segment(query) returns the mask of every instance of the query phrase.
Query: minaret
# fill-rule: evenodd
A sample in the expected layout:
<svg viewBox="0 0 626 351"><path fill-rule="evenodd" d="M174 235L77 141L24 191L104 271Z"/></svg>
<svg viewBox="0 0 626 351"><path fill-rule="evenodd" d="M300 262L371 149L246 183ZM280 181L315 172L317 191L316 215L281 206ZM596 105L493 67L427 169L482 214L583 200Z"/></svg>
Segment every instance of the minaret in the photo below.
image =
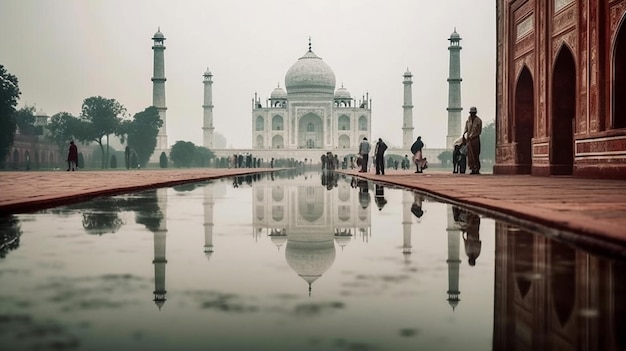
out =
<svg viewBox="0 0 626 351"><path fill-rule="evenodd" d="M404 80L403 79L404 91L403 116L403 149L409 149L414 141L413 138L413 119L412 88L412 75L407 66L407 71L403 74Z"/></svg>
<svg viewBox="0 0 626 351"><path fill-rule="evenodd" d="M166 211L167 201L167 188L157 189L157 197L160 210L163 215L163 218L160 222L159 229L153 232L154 236L154 261L153 259L155 285L154 296L154 300L153 300L160 310L166 300L165 280L166 266L167 262L166 257L166 251L167 215Z"/></svg>
<svg viewBox="0 0 626 351"><path fill-rule="evenodd" d="M204 199L203 203L204 211L204 235L205 239L204 252L209 260L213 252L213 244L212 240L213 234L213 208L214 204L213 193L213 184L207 184L204 188Z"/></svg>
<svg viewBox="0 0 626 351"><path fill-rule="evenodd" d="M408 191L403 191L402 199L403 213L402 223L403 227L403 241L402 252L405 258L405 262L409 262L409 257L411 253L411 236L412 218L411 207L413 202L412 193Z"/></svg>
<svg viewBox="0 0 626 351"><path fill-rule="evenodd" d="M152 79L153 85L153 100L152 105L156 107L163 123L157 135L157 142L154 153L152 154L150 162L159 162L161 152L165 152L168 153L167 130L166 107L165 84L166 80L165 75L164 52L165 48L164 43L166 39L159 29L152 38L154 42L152 47L154 55L153 68L153 75Z"/></svg>
<svg viewBox="0 0 626 351"><path fill-rule="evenodd" d="M449 39L450 43L449 50L450 54L449 73L448 84L449 82L449 99L447 111L448 111L448 133L446 137L446 147L452 150L454 141L462 134L461 117L462 108L461 103L461 81L462 81L460 73L460 52L462 48L460 45L461 38L455 29Z"/></svg>
<svg viewBox="0 0 626 351"><path fill-rule="evenodd" d="M203 146L209 149L213 149L214 145L213 144L214 140L213 135L214 130L213 123L213 114L212 91L212 86L213 82L212 79L212 75L207 66L207 69L203 76L204 92L203 115Z"/></svg>
<svg viewBox="0 0 626 351"><path fill-rule="evenodd" d="M460 231L455 224L452 206L447 204L447 221L448 225L446 230L448 235L448 257L447 261L448 267L448 298L447 300L454 311L460 300L459 297L460 293L459 288L459 282L460 266L461 262L460 257Z"/></svg>

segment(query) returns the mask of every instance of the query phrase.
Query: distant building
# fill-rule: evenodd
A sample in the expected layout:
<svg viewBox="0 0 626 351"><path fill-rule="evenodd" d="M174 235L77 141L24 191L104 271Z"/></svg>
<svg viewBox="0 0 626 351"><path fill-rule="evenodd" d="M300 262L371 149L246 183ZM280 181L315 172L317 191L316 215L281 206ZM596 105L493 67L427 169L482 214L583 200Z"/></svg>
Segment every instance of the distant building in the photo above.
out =
<svg viewBox="0 0 626 351"><path fill-rule="evenodd" d="M626 0L541 0L497 0L497 50L496 163L494 173L507 174L560 175L626 179L626 64Z"/></svg>
<svg viewBox="0 0 626 351"><path fill-rule="evenodd" d="M360 142L365 136L371 141L371 102L368 95L357 102L343 85L335 91L335 75L332 69L312 51L309 41L309 50L292 65L285 75L285 90L279 86L272 91L269 99L263 104L256 93L252 102L252 143L254 152L264 150L284 151L286 155L300 159L307 155L315 155L316 160L323 153L327 151L340 154L356 153Z"/></svg>

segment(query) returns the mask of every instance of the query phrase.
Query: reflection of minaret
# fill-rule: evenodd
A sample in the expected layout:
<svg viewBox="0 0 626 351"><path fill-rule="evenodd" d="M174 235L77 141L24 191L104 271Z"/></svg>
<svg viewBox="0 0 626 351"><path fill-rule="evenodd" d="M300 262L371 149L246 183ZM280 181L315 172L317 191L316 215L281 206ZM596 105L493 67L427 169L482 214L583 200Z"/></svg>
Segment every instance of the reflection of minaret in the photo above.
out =
<svg viewBox="0 0 626 351"><path fill-rule="evenodd" d="M449 39L450 43L449 50L450 54L449 71L449 76L448 80L449 86L449 99L447 111L448 111L448 133L446 139L446 147L452 150L454 141L460 136L461 130L461 114L462 110L461 101L461 86L460 57L460 51L462 48L460 45L461 38L455 29Z"/></svg>
<svg viewBox="0 0 626 351"><path fill-rule="evenodd" d="M407 263L411 252L411 235L412 217L411 208L413 201L413 194L408 191L403 191L403 197L402 201L403 207L403 217L402 221L403 229L403 254Z"/></svg>
<svg viewBox="0 0 626 351"><path fill-rule="evenodd" d="M213 193L213 184L207 184L204 188L204 200L203 204L204 210L204 232L205 240L204 251L207 257L210 258L213 252L213 245L212 240L214 223L213 222L213 208L214 204Z"/></svg>
<svg viewBox="0 0 626 351"><path fill-rule="evenodd" d="M452 207L451 205L447 205L447 222L448 242L448 257L447 261L448 267L448 302L453 309L453 311L460 301L459 297L460 293L459 288L459 276L461 260L460 259L460 231L455 225Z"/></svg>
<svg viewBox="0 0 626 351"><path fill-rule="evenodd" d="M203 122L203 146L210 149L213 149L213 140L214 142L213 134L214 130L213 123L213 113L212 90L212 83L213 85L212 76L213 76L208 67L203 76L204 78L203 84L204 84Z"/></svg>
<svg viewBox="0 0 626 351"><path fill-rule="evenodd" d="M412 109L413 111L412 96L412 76L411 72L407 69L403 76L404 78L403 85L404 83L404 93L403 116L403 149L410 149L413 142L413 116Z"/></svg>
<svg viewBox="0 0 626 351"><path fill-rule="evenodd" d="M166 300L165 280L166 266L166 249L167 217L166 209L167 205L167 188L162 188L157 190L157 196L158 202L163 218L160 222L158 230L154 231L154 261L153 259L155 280L154 301L160 310Z"/></svg>
<svg viewBox="0 0 626 351"><path fill-rule="evenodd" d="M152 105L156 107L159 113L159 116L163 123L157 135L157 142L155 150L152 155L151 162L159 162L160 154L168 151L167 132L166 106L165 85L166 80L165 75L164 52L166 48L164 45L165 38L159 27L159 29L154 35L152 39L154 42L152 47L153 51L153 75L152 79L153 85L153 100Z"/></svg>

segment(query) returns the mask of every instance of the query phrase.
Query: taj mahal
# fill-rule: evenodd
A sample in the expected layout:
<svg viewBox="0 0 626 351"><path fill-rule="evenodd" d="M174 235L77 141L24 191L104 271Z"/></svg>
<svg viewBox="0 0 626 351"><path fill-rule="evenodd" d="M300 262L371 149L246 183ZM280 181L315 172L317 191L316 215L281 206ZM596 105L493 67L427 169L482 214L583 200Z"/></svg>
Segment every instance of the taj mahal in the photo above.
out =
<svg viewBox="0 0 626 351"><path fill-rule="evenodd" d="M218 158L240 153L253 153L256 157L267 161L271 159L290 158L300 161L319 160L321 155L329 151L341 158L358 153L359 143L366 137L373 145L372 134L372 100L367 92L357 99L342 85L337 88L335 73L312 49L311 39L309 37L308 49L287 71L284 78L284 88L278 84L264 101L255 92L251 102L251 122L252 132L251 149L220 149L214 144L213 103L212 93L214 76L208 68L203 75L204 94L203 109L203 146L213 151ZM437 155L452 147L452 142L461 135L460 74L460 37L455 30L450 37L450 63L448 121L448 134L446 138L446 149L424 149L424 155L432 162L438 162ZM161 152L169 153L166 129L167 124L165 94L165 67L164 63L165 37L159 29L153 36L154 65L153 86L153 105L157 108L164 123L157 137L157 145L151 161L156 163ZM404 86L403 118L401 146L388 148L387 154L405 155L414 141L412 89L412 73L407 69L399 80Z"/></svg>

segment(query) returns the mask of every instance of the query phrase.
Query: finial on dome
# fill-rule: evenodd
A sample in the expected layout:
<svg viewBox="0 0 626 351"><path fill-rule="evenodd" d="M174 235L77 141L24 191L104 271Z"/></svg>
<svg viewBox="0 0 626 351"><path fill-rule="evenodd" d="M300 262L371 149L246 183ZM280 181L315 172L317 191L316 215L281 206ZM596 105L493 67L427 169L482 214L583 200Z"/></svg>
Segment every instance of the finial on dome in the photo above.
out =
<svg viewBox="0 0 626 351"><path fill-rule="evenodd" d="M277 87L280 88L280 82L277 82Z"/></svg>
<svg viewBox="0 0 626 351"><path fill-rule="evenodd" d="M309 36L308 49L309 53L310 52L312 51L311 36Z"/></svg>

